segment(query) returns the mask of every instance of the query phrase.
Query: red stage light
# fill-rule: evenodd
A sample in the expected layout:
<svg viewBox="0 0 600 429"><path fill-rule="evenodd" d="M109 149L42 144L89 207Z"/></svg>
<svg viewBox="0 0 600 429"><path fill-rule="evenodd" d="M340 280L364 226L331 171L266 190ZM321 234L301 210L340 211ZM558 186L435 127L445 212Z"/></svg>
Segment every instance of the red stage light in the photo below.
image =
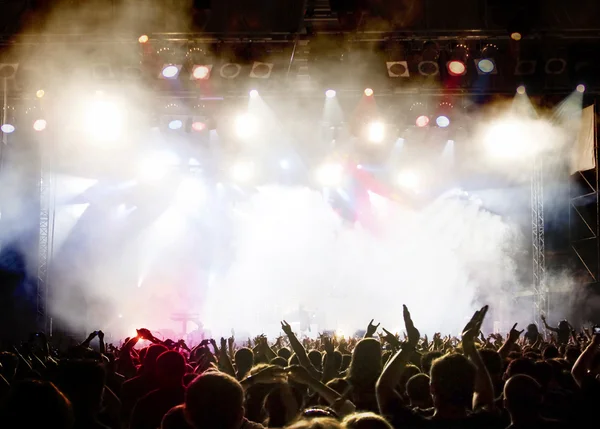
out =
<svg viewBox="0 0 600 429"><path fill-rule="evenodd" d="M461 61L457 60L453 60L448 63L448 70L451 76L461 76L465 74L466 72L466 68L465 64Z"/></svg>
<svg viewBox="0 0 600 429"><path fill-rule="evenodd" d="M197 80L204 80L209 78L210 70L208 67L204 66L197 66L193 71L193 78Z"/></svg>
<svg viewBox="0 0 600 429"><path fill-rule="evenodd" d="M420 116L416 118L416 125L419 127L424 127L428 125L429 123L429 119L427 116L423 115Z"/></svg>
<svg viewBox="0 0 600 429"><path fill-rule="evenodd" d="M191 127L192 129L193 130L197 132L204 131L202 130L206 129L206 124L202 122L193 122Z"/></svg>

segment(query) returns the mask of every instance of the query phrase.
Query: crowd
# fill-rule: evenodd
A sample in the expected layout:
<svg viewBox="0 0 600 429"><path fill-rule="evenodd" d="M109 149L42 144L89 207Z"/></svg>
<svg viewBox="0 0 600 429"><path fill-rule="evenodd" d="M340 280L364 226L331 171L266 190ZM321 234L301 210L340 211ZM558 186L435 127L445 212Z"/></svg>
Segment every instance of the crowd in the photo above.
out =
<svg viewBox="0 0 600 429"><path fill-rule="evenodd" d="M596 427L598 420L596 406L600 405L600 335L596 328L577 332L564 320L556 329L544 323L545 337L533 323L520 332L515 325L506 336L493 334L486 337L480 330L487 311L487 306L475 313L458 338L437 334L431 339L420 335L407 308L402 308L406 332L400 337L370 322L363 338L342 339L323 335L316 340L298 338L288 323L282 322L283 336L271 342L262 335L242 346L233 339L206 340L191 348L184 341L159 340L148 329L139 329L135 337L126 339L119 347L104 343L104 332L96 331L80 344L63 351L55 350L43 333L36 334L19 346L5 347L0 354L0 428L103 429L190 429L339 428L357 429L418 428L504 428L519 429Z"/></svg>

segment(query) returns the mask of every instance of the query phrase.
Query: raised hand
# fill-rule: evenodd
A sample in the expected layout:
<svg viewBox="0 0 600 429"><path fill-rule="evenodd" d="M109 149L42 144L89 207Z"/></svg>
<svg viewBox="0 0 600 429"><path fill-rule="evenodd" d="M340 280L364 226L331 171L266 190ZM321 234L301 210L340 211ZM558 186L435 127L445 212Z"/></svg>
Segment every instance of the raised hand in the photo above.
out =
<svg viewBox="0 0 600 429"><path fill-rule="evenodd" d="M465 326L462 332L462 337L463 347L474 348L474 340L477 335L481 329L482 324L489 307L486 305L479 310L475 312L473 316L469 322Z"/></svg>
<svg viewBox="0 0 600 429"><path fill-rule="evenodd" d="M379 323L376 325L373 324L374 320L375 319L372 319L369 324L366 331L365 337L371 337L375 334L377 329L380 325L380 323Z"/></svg>
<svg viewBox="0 0 600 429"><path fill-rule="evenodd" d="M324 349L327 354L331 354L334 353L334 345L331 339L332 338L330 338L326 336L322 336L321 339L322 339L322 343L324 347Z"/></svg>
<svg viewBox="0 0 600 429"><path fill-rule="evenodd" d="M139 337L142 339L144 339L148 340L152 338L153 338L153 336L151 332L147 329L146 328L142 328L137 330L138 336Z"/></svg>
<svg viewBox="0 0 600 429"><path fill-rule="evenodd" d="M105 336L106 335L102 332L104 331L99 330L98 332L97 330L97 334L100 340L103 341Z"/></svg>
<svg viewBox="0 0 600 429"><path fill-rule="evenodd" d="M251 376L252 382L260 384L268 384L285 383L287 380L287 373L285 369L278 366L271 366L266 368Z"/></svg>
<svg viewBox="0 0 600 429"><path fill-rule="evenodd" d="M414 325L413 321L412 321L410 313L406 305L403 305L403 316L409 344L415 347L418 343L420 338L420 334Z"/></svg>
<svg viewBox="0 0 600 429"><path fill-rule="evenodd" d="M289 323L284 320L284 321L281 322L281 326L284 333L289 336L289 335L293 335L293 332L291 327Z"/></svg>
<svg viewBox="0 0 600 429"><path fill-rule="evenodd" d="M509 340L515 342L519 339L520 335L524 332L524 330L518 331L516 328L518 323L515 323L511 330L509 334Z"/></svg>
<svg viewBox="0 0 600 429"><path fill-rule="evenodd" d="M382 338L384 340L388 343L393 346L397 346L400 342L396 336L386 329L382 328L385 334Z"/></svg>

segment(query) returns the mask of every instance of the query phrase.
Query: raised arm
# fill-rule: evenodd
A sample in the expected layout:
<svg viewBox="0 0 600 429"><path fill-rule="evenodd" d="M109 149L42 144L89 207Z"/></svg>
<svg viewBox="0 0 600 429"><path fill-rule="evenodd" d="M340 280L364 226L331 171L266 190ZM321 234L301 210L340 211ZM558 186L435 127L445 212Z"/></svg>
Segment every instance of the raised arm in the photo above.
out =
<svg viewBox="0 0 600 429"><path fill-rule="evenodd" d="M304 347L297 338L293 332L290 325L285 321L281 322L282 328L284 332L288 337L291 346L294 352L298 358L301 366L307 369L307 370L313 378L320 380L322 376L320 372L313 366L309 359L306 351Z"/></svg>
<svg viewBox="0 0 600 429"><path fill-rule="evenodd" d="M473 403L473 409L482 408L493 409L494 405L494 393L492 381L480 355L475 346L474 340L481 329L481 326L487 312L489 306L484 306L481 310L476 311L472 318L465 327L462 334L462 342L464 353L474 365L476 369Z"/></svg>
<svg viewBox="0 0 600 429"><path fill-rule="evenodd" d="M365 330L365 334L363 338L372 338L376 332L378 327L380 326L380 322L376 325L373 324L374 320L375 319L372 319L369 324L366 331Z"/></svg>
<svg viewBox="0 0 600 429"><path fill-rule="evenodd" d="M546 319L544 315L543 316L542 314L541 319L544 325L545 329L551 331L555 333L557 333L560 331L556 328L554 328L548 325Z"/></svg>
<svg viewBox="0 0 600 429"><path fill-rule="evenodd" d="M502 346L498 349L498 353L502 359L506 359L511 351L514 345L518 340L520 336L525 330L520 331L516 330L517 324L516 322L510 332L508 337Z"/></svg>
<svg viewBox="0 0 600 429"><path fill-rule="evenodd" d="M227 343L226 339L222 337L220 341L221 347L219 351L214 340L210 340L215 350L215 353L218 357L218 365L220 370L225 373L235 378L236 374L235 370L227 352Z"/></svg>
<svg viewBox="0 0 600 429"><path fill-rule="evenodd" d="M580 388L582 386L585 379L588 375L590 369L595 355L598 351L600 344L600 335L596 334L592 336L592 340L583 353L579 357L573 367L571 372L574 379Z"/></svg>
<svg viewBox="0 0 600 429"><path fill-rule="evenodd" d="M383 370L376 384L376 395L380 411L382 415L388 415L393 413L398 406L403 406L402 399L396 390L407 364L418 343L420 336L419 332L415 327L407 307L403 305L403 316L408 337L407 341L403 343L401 349L388 363Z"/></svg>

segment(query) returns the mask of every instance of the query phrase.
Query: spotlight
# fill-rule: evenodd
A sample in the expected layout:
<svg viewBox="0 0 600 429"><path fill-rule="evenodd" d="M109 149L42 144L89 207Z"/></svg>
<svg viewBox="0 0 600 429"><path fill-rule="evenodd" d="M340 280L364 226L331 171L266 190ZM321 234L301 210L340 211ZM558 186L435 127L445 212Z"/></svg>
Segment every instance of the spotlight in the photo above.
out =
<svg viewBox="0 0 600 429"><path fill-rule="evenodd" d="M85 107L87 107L84 118L84 130L95 140L104 142L113 141L120 137L124 126L126 113L122 107L118 103L105 99L95 99Z"/></svg>
<svg viewBox="0 0 600 429"><path fill-rule="evenodd" d="M342 165L335 163L329 163L321 166L316 172L316 178L319 183L323 186L330 187L334 187L340 185L342 181L343 177L343 169Z"/></svg>
<svg viewBox="0 0 600 429"><path fill-rule="evenodd" d="M529 140L533 137L528 129L528 126L517 119L513 118L511 119L502 120L492 124L487 130L483 142L489 155L497 159L519 159L528 154L532 147Z"/></svg>
<svg viewBox="0 0 600 429"><path fill-rule="evenodd" d="M147 43L149 40L149 38L146 34L142 35L138 38L138 42L141 44Z"/></svg>
<svg viewBox="0 0 600 429"><path fill-rule="evenodd" d="M382 122L376 121L378 122L373 122L368 125L368 141L375 143L380 143L384 140L385 134L385 126Z"/></svg>
<svg viewBox="0 0 600 429"><path fill-rule="evenodd" d="M171 120L168 125L169 129L174 130L182 129L183 123L182 121L178 119L173 119L175 120Z"/></svg>
<svg viewBox="0 0 600 429"><path fill-rule="evenodd" d="M453 49L450 60L447 64L448 73L452 76L462 76L466 74L467 70L466 64L469 56L469 51L467 45L459 44Z"/></svg>
<svg viewBox="0 0 600 429"><path fill-rule="evenodd" d="M206 124L203 122L198 121L194 121L193 123L192 121L191 129L196 132L200 132L205 130L206 128Z"/></svg>
<svg viewBox="0 0 600 429"><path fill-rule="evenodd" d="M196 80L205 80L209 79L212 66L200 65L195 65L193 68L192 74L192 78Z"/></svg>
<svg viewBox="0 0 600 429"><path fill-rule="evenodd" d="M455 60L448 62L448 70L451 76L461 76L465 74L466 72L466 68L465 64L461 61Z"/></svg>
<svg viewBox="0 0 600 429"><path fill-rule="evenodd" d="M254 98L258 97L259 94L257 90L254 89L249 92L249 96L252 98Z"/></svg>
<svg viewBox="0 0 600 429"><path fill-rule="evenodd" d="M429 123L429 117L424 115L421 115L417 117L416 122L416 126L419 127L426 127Z"/></svg>
<svg viewBox="0 0 600 429"><path fill-rule="evenodd" d="M161 73L162 77L166 79L175 79L178 75L180 71L181 67L181 66L171 64L167 64L165 65L164 65Z"/></svg>
<svg viewBox="0 0 600 429"><path fill-rule="evenodd" d="M397 175L396 182L399 187L413 191L417 191L420 184L420 179L418 175L413 171L402 171Z"/></svg>
<svg viewBox="0 0 600 429"><path fill-rule="evenodd" d="M325 94L327 98L334 98L336 95L336 91L331 89L330 89L326 91Z"/></svg>
<svg viewBox="0 0 600 429"><path fill-rule="evenodd" d="M576 90L581 93L584 93L586 89L585 85L581 84L579 84L578 86L577 84Z"/></svg>
<svg viewBox="0 0 600 429"><path fill-rule="evenodd" d="M521 95L523 95L526 93L526 89L525 86L522 85L517 88L517 93Z"/></svg>
<svg viewBox="0 0 600 429"><path fill-rule="evenodd" d="M284 159L280 161L280 167L285 170L288 170L290 167L289 161L285 159Z"/></svg>
<svg viewBox="0 0 600 429"><path fill-rule="evenodd" d="M497 46L493 44L487 44L481 51L479 59L474 60L478 74L482 75L493 74L497 74L496 65L494 58L497 54L498 50Z"/></svg>
<svg viewBox="0 0 600 429"><path fill-rule="evenodd" d="M518 32L512 32L510 35L511 39L515 41L520 41L522 38L522 34Z"/></svg>
<svg viewBox="0 0 600 429"><path fill-rule="evenodd" d="M41 99L42 98L44 97L45 93L46 92L42 89L41 89L37 91L36 92L36 97Z"/></svg>
<svg viewBox="0 0 600 429"><path fill-rule="evenodd" d="M8 124L3 124L0 128L0 129L3 133L8 134L13 133L15 130L15 126L7 123Z"/></svg>
<svg viewBox="0 0 600 429"><path fill-rule="evenodd" d="M373 95L373 90L370 88L366 88L364 91L365 96L370 97Z"/></svg>
<svg viewBox="0 0 600 429"><path fill-rule="evenodd" d="M249 114L244 114L237 117L235 121L235 130L238 137L252 137L257 133L258 129L258 123L257 119L253 116Z"/></svg>
<svg viewBox="0 0 600 429"><path fill-rule="evenodd" d="M253 162L249 161L237 161L231 168L231 176L233 180L239 183L246 183L252 180L255 174L255 167Z"/></svg>
<svg viewBox="0 0 600 429"><path fill-rule="evenodd" d="M42 131L46 128L47 124L46 120L42 119L37 119L33 124L33 129L36 131Z"/></svg>
<svg viewBox="0 0 600 429"><path fill-rule="evenodd" d="M436 118L436 122L437 126L441 128L445 128L449 126L450 124L450 120L447 116L441 115Z"/></svg>
<svg viewBox="0 0 600 429"><path fill-rule="evenodd" d="M488 74L492 73L495 69L495 65L493 61L490 59L482 59L477 62L477 67L479 71L483 74Z"/></svg>

